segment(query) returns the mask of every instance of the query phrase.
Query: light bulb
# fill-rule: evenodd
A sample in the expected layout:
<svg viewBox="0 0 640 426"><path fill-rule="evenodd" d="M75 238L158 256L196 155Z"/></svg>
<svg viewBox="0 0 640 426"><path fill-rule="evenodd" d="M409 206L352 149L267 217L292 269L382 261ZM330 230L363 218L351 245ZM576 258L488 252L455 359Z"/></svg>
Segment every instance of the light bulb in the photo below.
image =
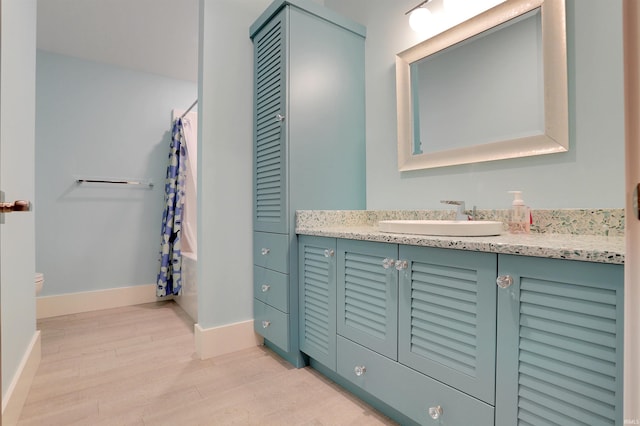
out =
<svg viewBox="0 0 640 426"><path fill-rule="evenodd" d="M410 13L409 24L413 31L418 32L424 32L428 27L429 23L431 19L431 13L427 8L421 7L417 9Z"/></svg>

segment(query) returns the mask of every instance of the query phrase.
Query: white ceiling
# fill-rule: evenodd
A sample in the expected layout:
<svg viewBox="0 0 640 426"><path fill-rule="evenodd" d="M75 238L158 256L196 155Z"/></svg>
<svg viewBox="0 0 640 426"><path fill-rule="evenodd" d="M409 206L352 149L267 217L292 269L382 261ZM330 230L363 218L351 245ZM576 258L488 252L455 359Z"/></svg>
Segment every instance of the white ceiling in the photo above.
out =
<svg viewBox="0 0 640 426"><path fill-rule="evenodd" d="M199 0L38 0L37 48L57 53L120 66L131 69L163 75L168 77L196 82L198 65Z"/></svg>

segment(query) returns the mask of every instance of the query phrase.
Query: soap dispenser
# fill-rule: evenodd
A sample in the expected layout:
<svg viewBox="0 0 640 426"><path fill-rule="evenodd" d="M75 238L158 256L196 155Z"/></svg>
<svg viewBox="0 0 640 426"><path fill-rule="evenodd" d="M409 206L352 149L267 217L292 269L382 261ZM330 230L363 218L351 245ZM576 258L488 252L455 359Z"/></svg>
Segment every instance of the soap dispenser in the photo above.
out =
<svg viewBox="0 0 640 426"><path fill-rule="evenodd" d="M529 207L526 206L522 198L522 191L508 191L515 196L512 204L512 208L509 214L508 227L509 232L513 234L527 234L530 232L531 216Z"/></svg>

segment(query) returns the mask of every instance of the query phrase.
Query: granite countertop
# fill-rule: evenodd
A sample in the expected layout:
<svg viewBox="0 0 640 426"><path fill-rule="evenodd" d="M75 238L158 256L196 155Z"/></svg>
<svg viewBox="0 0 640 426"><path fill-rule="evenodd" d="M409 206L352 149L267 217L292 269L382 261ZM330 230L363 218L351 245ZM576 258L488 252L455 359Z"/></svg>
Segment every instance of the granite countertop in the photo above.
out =
<svg viewBox="0 0 640 426"><path fill-rule="evenodd" d="M624 256L625 243L623 234L604 235L549 233L533 233L522 235L515 235L505 232L498 236L472 237L427 236L423 235L387 233L378 231L377 220L381 218L385 219L390 216L386 213L371 216L371 212L356 212L352 215L339 214L335 211L323 213L322 211L298 211L296 229L298 234L381 242L443 248L529 256L617 264L624 264Z"/></svg>

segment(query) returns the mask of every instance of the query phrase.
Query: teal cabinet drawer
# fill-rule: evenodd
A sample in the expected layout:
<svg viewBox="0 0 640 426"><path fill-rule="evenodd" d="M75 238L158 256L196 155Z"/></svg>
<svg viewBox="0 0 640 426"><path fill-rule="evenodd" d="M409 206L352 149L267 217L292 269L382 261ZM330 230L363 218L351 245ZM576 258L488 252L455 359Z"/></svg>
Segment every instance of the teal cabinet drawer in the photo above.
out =
<svg viewBox="0 0 640 426"><path fill-rule="evenodd" d="M461 425L494 426L494 407L441 383L363 347L338 335L337 340L337 370L339 374L365 391L381 400L420 424L427 425ZM436 421L429 415L429 409L440 406L442 413ZM356 375L356 368L360 369L360 375Z"/></svg>
<svg viewBox="0 0 640 426"><path fill-rule="evenodd" d="M254 328L255 332L261 335L265 338L285 351L289 351L288 322L288 315L254 298Z"/></svg>
<svg viewBox="0 0 640 426"><path fill-rule="evenodd" d="M288 273L289 269L289 238L288 234L278 234L259 232L254 232L254 241L253 254L254 264L256 265L283 273Z"/></svg>
<svg viewBox="0 0 640 426"><path fill-rule="evenodd" d="M254 266L254 297L259 300L285 313L289 313L289 276L285 274L257 266Z"/></svg>

